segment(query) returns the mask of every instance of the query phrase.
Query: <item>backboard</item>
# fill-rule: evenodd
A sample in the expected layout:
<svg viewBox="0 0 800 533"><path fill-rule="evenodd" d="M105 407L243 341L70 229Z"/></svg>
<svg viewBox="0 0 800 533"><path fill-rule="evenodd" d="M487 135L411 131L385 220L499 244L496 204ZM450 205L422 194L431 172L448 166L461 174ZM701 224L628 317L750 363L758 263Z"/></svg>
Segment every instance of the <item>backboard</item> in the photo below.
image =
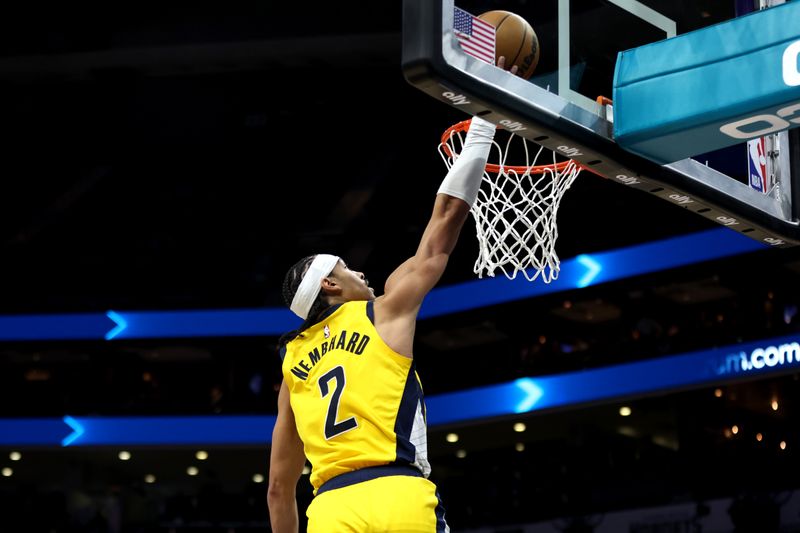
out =
<svg viewBox="0 0 800 533"><path fill-rule="evenodd" d="M736 145L698 154L665 165L637 154L615 143L614 107L600 104L597 97L611 98L619 53L729 21L759 8L759 0L538 0L532 3L519 0L458 0L456 6L452 0L404 0L403 68L407 81L439 100L472 115L481 116L566 157L572 158L593 171L619 184L647 192L771 246L782 247L800 244L799 206L800 202L800 143L797 129L768 136L760 147L743 141ZM522 80L464 53L452 32L454 6L476 15L497 8L517 13L530 22L538 36L541 49L540 62L531 80ZM750 153L760 156L763 187L755 188Z"/></svg>

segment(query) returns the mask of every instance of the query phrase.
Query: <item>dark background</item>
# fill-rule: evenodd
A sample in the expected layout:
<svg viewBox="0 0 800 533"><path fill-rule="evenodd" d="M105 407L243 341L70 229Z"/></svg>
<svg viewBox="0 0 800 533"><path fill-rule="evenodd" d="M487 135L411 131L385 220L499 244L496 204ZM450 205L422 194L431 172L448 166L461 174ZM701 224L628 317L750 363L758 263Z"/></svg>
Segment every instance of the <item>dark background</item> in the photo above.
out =
<svg viewBox="0 0 800 533"><path fill-rule="evenodd" d="M33 6L0 15L0 129L3 139L0 215L0 313L7 315L135 310L252 308L283 305L280 289L285 271L301 257L321 251L340 255L378 286L415 249L445 170L435 148L442 130L465 117L405 83L400 66L401 1L365 3L118 4L104 6ZM510 419L430 432L431 460L453 529L510 524L725 497L770 503L753 509L774 512L773 492L797 488L797 373L771 379L633 400L624 431L616 404L526 417L527 432L514 434ZM726 345L796 332L800 255L791 249L764 251L570 292L423 321L418 327L416 358L427 394ZM262 530L267 527L266 484L252 482L253 473L267 474L268 446L258 449L210 449L207 463L196 462L193 449L132 449L133 460L121 463L113 449L22 450L22 461L11 463L8 450L0 450L0 467L13 466L14 476L0 478L0 531ZM88 342L0 343L0 417L274 413L280 373L273 337ZM564 258L713 228L711 223L659 200L586 174L568 191L559 214L559 255ZM681 33L732 17L731 1L665 3ZM441 285L471 280L476 247L472 222L468 222ZM614 15L604 2L576 2L577 10L609 19L603 30L584 17L585 32L601 51L615 42ZM499 8L535 14L534 1L465 3L473 13ZM599 64L598 91L615 58L585 50L587 65ZM552 43L553 8L541 3L541 46ZM301 510L311 498L306 476L298 488ZM186 477L186 465L201 464L200 476ZM450 429L460 432L458 446L444 441ZM735 423L743 430L733 438L724 431ZM144 484L147 473L156 473L157 483ZM544 51L540 70L551 69Z"/></svg>

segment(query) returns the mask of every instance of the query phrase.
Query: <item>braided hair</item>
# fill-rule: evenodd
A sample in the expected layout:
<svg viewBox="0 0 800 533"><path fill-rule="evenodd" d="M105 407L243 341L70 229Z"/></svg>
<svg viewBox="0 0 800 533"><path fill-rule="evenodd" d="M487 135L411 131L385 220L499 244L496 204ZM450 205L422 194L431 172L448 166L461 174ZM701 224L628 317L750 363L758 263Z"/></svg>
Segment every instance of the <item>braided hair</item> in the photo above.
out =
<svg viewBox="0 0 800 533"><path fill-rule="evenodd" d="M285 304L290 307L297 291L304 276L308 270L316 255L312 255L303 258L292 266L286 274L283 282L282 293ZM320 292L309 311L306 319L299 328L286 333L280 337L278 344L279 349L283 348L287 343L301 335L302 337L302 332L307 329L318 321L319 317L330 305L327 301L323 291Z"/></svg>

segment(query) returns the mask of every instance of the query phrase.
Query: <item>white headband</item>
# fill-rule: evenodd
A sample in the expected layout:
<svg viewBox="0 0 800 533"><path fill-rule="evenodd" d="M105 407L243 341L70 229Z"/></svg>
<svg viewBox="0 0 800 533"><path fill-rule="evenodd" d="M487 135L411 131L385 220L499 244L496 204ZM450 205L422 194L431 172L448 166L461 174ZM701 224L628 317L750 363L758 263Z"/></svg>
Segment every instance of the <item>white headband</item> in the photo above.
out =
<svg viewBox="0 0 800 533"><path fill-rule="evenodd" d="M313 260L302 280L292 301L290 308L294 313L305 320L321 289L321 283L322 279L330 274L338 262L340 257L327 254L318 254Z"/></svg>

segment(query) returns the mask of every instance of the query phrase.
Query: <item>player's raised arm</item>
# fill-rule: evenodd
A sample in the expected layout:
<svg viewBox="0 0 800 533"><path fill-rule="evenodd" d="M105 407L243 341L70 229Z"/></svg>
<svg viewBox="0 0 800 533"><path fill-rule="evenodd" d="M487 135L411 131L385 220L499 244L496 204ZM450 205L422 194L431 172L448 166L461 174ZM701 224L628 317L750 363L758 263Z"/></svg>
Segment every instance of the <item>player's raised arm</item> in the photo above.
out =
<svg viewBox="0 0 800 533"><path fill-rule="evenodd" d="M294 415L291 408L289 391L285 383L282 383L278 401L278 415L273 433L270 459L268 497L268 504L272 531L283 533L298 533L298 512L296 500L296 487L305 463L303 444L297 432Z"/></svg>
<svg viewBox="0 0 800 533"><path fill-rule="evenodd" d="M495 129L493 124L476 117L472 121L461 153L453 165L439 188L431 217L414 256L402 264L388 279L385 286L385 292L381 306L394 316L411 314L415 316L426 294L434 287L441 277L472 205L477 197L483 173L493 140Z"/></svg>

